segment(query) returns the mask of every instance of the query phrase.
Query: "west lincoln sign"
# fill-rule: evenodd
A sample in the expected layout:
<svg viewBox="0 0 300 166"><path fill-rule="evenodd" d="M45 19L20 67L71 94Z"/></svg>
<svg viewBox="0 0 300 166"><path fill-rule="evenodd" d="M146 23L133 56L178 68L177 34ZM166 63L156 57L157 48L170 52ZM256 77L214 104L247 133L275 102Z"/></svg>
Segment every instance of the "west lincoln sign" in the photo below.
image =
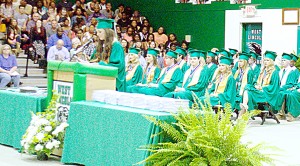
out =
<svg viewBox="0 0 300 166"><path fill-rule="evenodd" d="M60 121L64 122L67 121L68 113L73 96L73 83L66 82L60 81L54 81L53 84L53 90L55 90L60 96L59 100L58 105L56 116L57 120Z"/></svg>

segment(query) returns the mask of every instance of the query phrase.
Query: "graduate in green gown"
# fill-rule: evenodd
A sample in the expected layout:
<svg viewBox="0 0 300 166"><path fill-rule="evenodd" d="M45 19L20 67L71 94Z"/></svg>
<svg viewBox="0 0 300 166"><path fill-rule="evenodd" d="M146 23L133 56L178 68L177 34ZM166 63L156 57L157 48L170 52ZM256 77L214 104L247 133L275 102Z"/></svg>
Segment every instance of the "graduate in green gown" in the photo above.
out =
<svg viewBox="0 0 300 166"><path fill-rule="evenodd" d="M236 101L235 105L235 109L240 110L240 106L239 106L242 101L242 98L245 87L249 84L249 85L253 85L253 72L251 68L249 67L248 62L250 55L251 54L242 53L239 55L238 66L238 67L235 73L233 73L234 78L236 82L236 91L237 89L236 97L235 101Z"/></svg>
<svg viewBox="0 0 300 166"><path fill-rule="evenodd" d="M204 96L206 88L208 83L207 78L207 73L205 61L206 52L197 50L193 50L189 52L190 57L189 60L191 65L189 69L186 71L182 80L182 86L175 89L174 92L167 93L164 97L177 98L182 99L186 99L190 100L190 107L194 102L192 93L193 91L198 98L202 96Z"/></svg>
<svg viewBox="0 0 300 166"><path fill-rule="evenodd" d="M159 54L159 50L150 48L148 48L146 57L147 65L143 73L143 80L139 83L133 86L128 86L126 90L128 92L134 93L138 93L138 90L142 87L144 87L151 83L156 83L160 75L160 68L158 67L157 56Z"/></svg>
<svg viewBox="0 0 300 166"><path fill-rule="evenodd" d="M147 86L149 87L142 87L138 89L137 89L136 93L140 93L148 95L163 96L166 94L175 90L176 86L180 81L183 75L182 76L182 72L176 62L177 54L176 52L172 51L168 51L165 56L166 67L163 69L162 70L156 84L151 83Z"/></svg>
<svg viewBox="0 0 300 166"><path fill-rule="evenodd" d="M226 103L230 103L232 108L234 108L235 103L236 91L236 83L234 77L233 77L230 65L232 64L233 59L229 57L225 56L221 56L223 57L220 57L219 66L214 77L212 86L208 89L208 91L210 95L210 102L212 106L221 105L224 107ZM201 97L201 101L204 101L205 97Z"/></svg>
<svg viewBox="0 0 300 166"><path fill-rule="evenodd" d="M214 58L218 55L217 54L211 51L208 51L207 53L206 60L207 66L208 82L211 82L213 76L215 72L218 67L216 63L216 59Z"/></svg>
<svg viewBox="0 0 300 166"><path fill-rule="evenodd" d="M178 54L177 59L177 63L181 70L183 74L186 72L189 67L187 64L187 63L184 59L186 56L187 55L185 50L184 49L180 47L176 47L175 53L176 52Z"/></svg>
<svg viewBox="0 0 300 166"><path fill-rule="evenodd" d="M252 70L254 75L253 77L253 81L254 83L257 79L259 75L260 71L260 65L259 67L256 63L259 56L257 53L251 51L250 54L251 55L248 61L249 65Z"/></svg>
<svg viewBox="0 0 300 166"><path fill-rule="evenodd" d="M228 51L224 49L220 49L220 51L218 51L217 62L220 63L220 58L224 56L225 57L232 59L231 57L231 53ZM212 83L213 80L214 82L217 73L220 71L218 71L219 69L218 67L214 72L212 78L211 77L211 82L209 82L209 87L211 87ZM233 60L230 65L230 69L232 69L232 64Z"/></svg>
<svg viewBox="0 0 300 166"><path fill-rule="evenodd" d="M274 62L277 55L275 52L270 51L266 51L264 55L265 55L264 59L263 60L263 67L257 80L255 84L256 85L247 85L244 92L243 97L243 101L240 105L241 109L239 116L240 118L247 110L251 111L255 109L257 107L257 103L262 102L267 102L274 108L276 105L277 100L276 95L278 94L280 87L280 82L278 70L275 69L275 67Z"/></svg>
<svg viewBox="0 0 300 166"><path fill-rule="evenodd" d="M142 80L143 74L143 70L140 64L139 63L139 55L140 49L136 48L129 48L128 61L126 68L126 86L131 86L140 83Z"/></svg>
<svg viewBox="0 0 300 166"><path fill-rule="evenodd" d="M147 63L147 65L144 72L143 76L143 80L142 82L143 84L156 83L157 79L159 78L160 72L161 71L159 67L158 68L157 55L159 54L159 50L150 48L148 48L147 53L146 59Z"/></svg>
<svg viewBox="0 0 300 166"><path fill-rule="evenodd" d="M278 95L277 96L277 104L276 111L280 111L279 112L277 115L278 119L285 119L285 98L287 94L291 92L290 89L294 87L294 85L297 85L298 81L298 77L299 77L290 65L290 63L293 57L291 54L283 53L282 56L281 64L282 68L279 72L280 84L280 90Z"/></svg>
<svg viewBox="0 0 300 166"><path fill-rule="evenodd" d="M96 27L97 29L97 35L99 39L98 45L97 48L97 54L99 54L100 60L99 64L102 65L112 66L118 68L118 76L116 79L116 90L124 92L126 88L126 83L125 62L125 58L124 51L121 44L117 39L115 35L115 33L112 29L114 20L110 19L103 19L97 18L98 23ZM102 50L102 52L99 51Z"/></svg>
<svg viewBox="0 0 300 166"><path fill-rule="evenodd" d="M295 118L299 116L300 114L300 84L300 80L295 88L294 88L289 91L291 92L286 95L286 111L288 112L287 117L286 116L288 122L291 122L295 120Z"/></svg>

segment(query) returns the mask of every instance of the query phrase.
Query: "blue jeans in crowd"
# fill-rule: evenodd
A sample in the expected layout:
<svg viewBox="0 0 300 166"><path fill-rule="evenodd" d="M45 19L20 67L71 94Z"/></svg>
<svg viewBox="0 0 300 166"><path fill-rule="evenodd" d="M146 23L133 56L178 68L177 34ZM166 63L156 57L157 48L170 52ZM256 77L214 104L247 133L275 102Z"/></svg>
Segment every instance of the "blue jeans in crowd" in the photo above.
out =
<svg viewBox="0 0 300 166"><path fill-rule="evenodd" d="M14 87L19 87L20 79L20 75L12 76L8 75L10 74L4 73L0 73L0 88L4 88L8 83L12 81L14 85Z"/></svg>

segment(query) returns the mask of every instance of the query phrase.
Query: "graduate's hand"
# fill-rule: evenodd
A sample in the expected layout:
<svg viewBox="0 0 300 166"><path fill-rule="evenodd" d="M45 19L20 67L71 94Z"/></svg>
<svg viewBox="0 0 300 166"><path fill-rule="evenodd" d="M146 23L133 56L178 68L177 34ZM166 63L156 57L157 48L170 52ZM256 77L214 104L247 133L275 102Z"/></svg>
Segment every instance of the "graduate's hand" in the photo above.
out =
<svg viewBox="0 0 300 166"><path fill-rule="evenodd" d="M262 90L262 87L259 85L255 85L255 88L259 90Z"/></svg>
<svg viewBox="0 0 300 166"><path fill-rule="evenodd" d="M152 87L158 87L158 84L151 83L147 86Z"/></svg>
<svg viewBox="0 0 300 166"><path fill-rule="evenodd" d="M210 94L211 97L218 97L218 95L214 93Z"/></svg>
<svg viewBox="0 0 300 166"><path fill-rule="evenodd" d="M135 85L137 86L147 86L147 84L138 83L138 84Z"/></svg>
<svg viewBox="0 0 300 166"><path fill-rule="evenodd" d="M186 90L184 88L176 87L177 88L173 91L178 92Z"/></svg>

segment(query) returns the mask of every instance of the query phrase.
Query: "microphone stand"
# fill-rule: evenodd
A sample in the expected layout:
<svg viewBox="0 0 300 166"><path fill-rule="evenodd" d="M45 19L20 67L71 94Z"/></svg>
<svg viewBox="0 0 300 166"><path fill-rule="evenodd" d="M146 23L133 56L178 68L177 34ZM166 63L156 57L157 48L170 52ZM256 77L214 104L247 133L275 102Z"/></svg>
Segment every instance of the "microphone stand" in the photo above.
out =
<svg viewBox="0 0 300 166"><path fill-rule="evenodd" d="M90 45L91 42L92 44L92 40L90 38L89 41L85 44L76 50L76 51L72 56L70 59L70 63L71 61L74 57L78 57L77 54L81 52ZM81 50L79 51L77 53L77 50Z"/></svg>

